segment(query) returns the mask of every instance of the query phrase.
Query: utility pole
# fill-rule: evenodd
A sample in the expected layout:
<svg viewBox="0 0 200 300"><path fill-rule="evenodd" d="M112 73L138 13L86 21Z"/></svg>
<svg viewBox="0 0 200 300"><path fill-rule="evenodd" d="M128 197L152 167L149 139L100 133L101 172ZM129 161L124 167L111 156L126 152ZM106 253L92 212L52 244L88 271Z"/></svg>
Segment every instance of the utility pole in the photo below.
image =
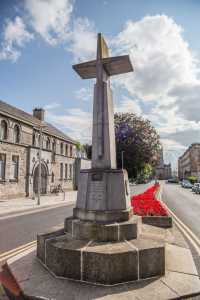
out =
<svg viewBox="0 0 200 300"><path fill-rule="evenodd" d="M38 177L38 199L37 204L40 205L40 201L41 189L41 162L42 146L42 126L40 126L40 133L39 148L39 170L38 174L39 172Z"/></svg>

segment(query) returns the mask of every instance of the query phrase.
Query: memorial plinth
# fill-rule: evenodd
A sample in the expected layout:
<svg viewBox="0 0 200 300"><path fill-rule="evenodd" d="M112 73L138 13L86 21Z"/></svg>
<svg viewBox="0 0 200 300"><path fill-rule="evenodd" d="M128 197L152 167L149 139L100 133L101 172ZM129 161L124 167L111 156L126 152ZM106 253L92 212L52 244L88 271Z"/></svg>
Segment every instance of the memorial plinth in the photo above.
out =
<svg viewBox="0 0 200 300"><path fill-rule="evenodd" d="M110 87L109 77L115 75L134 71L129 56L109 57L109 52L106 44L101 34L98 34L97 49L97 60L91 61L73 66L74 70L84 79L96 78L94 89L92 146L92 165L91 169L80 171L78 187L77 202L73 212L73 216L65 219L64 232L55 232L51 234L38 235L37 256L46 267L57 276L82 281L107 285L117 284L151 277L165 275L165 248L163 243L150 240L146 241L140 237L141 217L133 216L130 201L130 194L127 170L117 169L116 165L116 153L112 91Z"/></svg>

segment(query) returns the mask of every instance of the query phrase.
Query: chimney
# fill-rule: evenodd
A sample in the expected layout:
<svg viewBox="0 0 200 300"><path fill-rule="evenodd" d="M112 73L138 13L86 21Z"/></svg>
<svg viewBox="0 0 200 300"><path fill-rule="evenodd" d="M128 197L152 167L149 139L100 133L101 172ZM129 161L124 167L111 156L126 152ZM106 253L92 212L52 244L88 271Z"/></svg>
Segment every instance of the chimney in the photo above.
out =
<svg viewBox="0 0 200 300"><path fill-rule="evenodd" d="M43 108L34 108L33 112L33 116L41 121L44 121L44 117L45 111Z"/></svg>

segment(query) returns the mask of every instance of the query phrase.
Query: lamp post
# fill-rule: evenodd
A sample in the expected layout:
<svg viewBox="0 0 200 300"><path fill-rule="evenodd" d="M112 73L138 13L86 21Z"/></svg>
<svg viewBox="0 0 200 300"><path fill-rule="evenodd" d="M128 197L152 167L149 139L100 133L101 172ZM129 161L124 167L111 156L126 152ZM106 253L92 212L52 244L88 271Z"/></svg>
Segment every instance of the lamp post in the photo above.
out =
<svg viewBox="0 0 200 300"><path fill-rule="evenodd" d="M124 152L126 151L121 151L121 161L122 171L124 167Z"/></svg>
<svg viewBox="0 0 200 300"><path fill-rule="evenodd" d="M41 125L39 128L40 137L39 142L39 163L38 168L39 166L38 179L38 190L37 205L40 205L41 189L41 167L42 151L42 145L43 141L42 134L43 134L42 129L48 127L45 125Z"/></svg>

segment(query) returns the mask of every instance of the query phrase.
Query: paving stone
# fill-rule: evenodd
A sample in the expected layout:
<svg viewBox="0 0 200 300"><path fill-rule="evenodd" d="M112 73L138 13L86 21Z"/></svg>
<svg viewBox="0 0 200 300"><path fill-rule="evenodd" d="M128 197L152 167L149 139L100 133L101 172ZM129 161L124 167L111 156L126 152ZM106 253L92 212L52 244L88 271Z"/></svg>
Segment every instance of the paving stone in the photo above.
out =
<svg viewBox="0 0 200 300"><path fill-rule="evenodd" d="M178 294L176 293L159 279L154 279L156 278L153 279L145 280L138 282L135 286L136 290L137 288L137 294L136 292L137 299L144 300L151 300L172 299L177 298ZM129 290L130 288L130 292L133 288L133 285L131 284L127 284Z"/></svg>
<svg viewBox="0 0 200 300"><path fill-rule="evenodd" d="M166 274L166 276L161 279L167 286L176 292L180 296L198 293L200 294L200 281L198 276L190 275L182 273L175 272L171 272L167 271Z"/></svg>
<svg viewBox="0 0 200 300"><path fill-rule="evenodd" d="M198 273L193 260L191 253L191 251L182 247L176 246L177 245L166 244L166 269L170 271L174 271L184 273L198 275Z"/></svg>

